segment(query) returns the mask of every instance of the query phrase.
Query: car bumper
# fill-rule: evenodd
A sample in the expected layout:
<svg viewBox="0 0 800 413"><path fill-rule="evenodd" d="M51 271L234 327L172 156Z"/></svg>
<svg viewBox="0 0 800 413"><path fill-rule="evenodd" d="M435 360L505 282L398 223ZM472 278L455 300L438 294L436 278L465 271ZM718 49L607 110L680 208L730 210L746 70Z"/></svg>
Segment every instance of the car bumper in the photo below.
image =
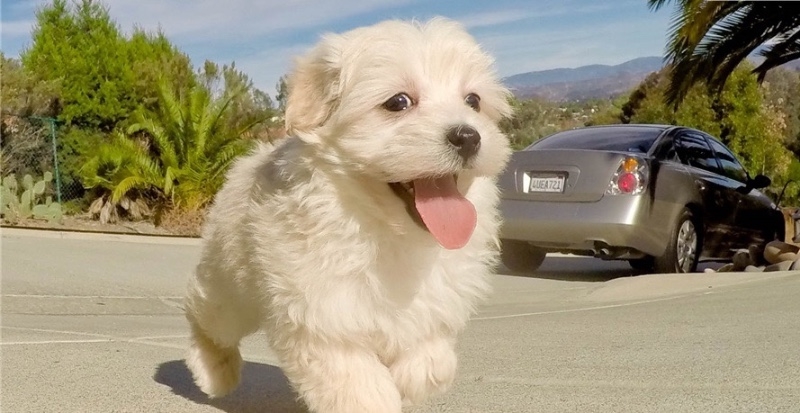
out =
<svg viewBox="0 0 800 413"><path fill-rule="evenodd" d="M596 202L574 203L503 199L501 203L501 210L504 221L501 230L501 238L527 241L536 246L554 251L589 251L596 250L598 245L605 244L612 247L630 249L650 255L659 256L665 252L671 226L668 216L657 219L651 212L649 199L645 196L605 196Z"/></svg>

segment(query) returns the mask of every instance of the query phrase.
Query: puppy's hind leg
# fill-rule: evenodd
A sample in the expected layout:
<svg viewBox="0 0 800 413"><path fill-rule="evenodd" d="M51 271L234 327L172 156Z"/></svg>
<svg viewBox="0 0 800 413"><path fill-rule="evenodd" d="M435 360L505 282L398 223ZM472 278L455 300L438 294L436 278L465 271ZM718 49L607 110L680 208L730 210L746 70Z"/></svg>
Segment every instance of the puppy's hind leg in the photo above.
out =
<svg viewBox="0 0 800 413"><path fill-rule="evenodd" d="M253 316L258 312L245 307L240 298L235 296L226 286L215 285L210 288L206 288L199 277L191 282L186 302L186 316L191 328L190 345L186 359L186 363L192 374L195 382L200 389L212 398L221 397L229 393L238 386L241 374L242 360L239 349L239 342L243 337L256 331L258 327L257 318Z"/></svg>

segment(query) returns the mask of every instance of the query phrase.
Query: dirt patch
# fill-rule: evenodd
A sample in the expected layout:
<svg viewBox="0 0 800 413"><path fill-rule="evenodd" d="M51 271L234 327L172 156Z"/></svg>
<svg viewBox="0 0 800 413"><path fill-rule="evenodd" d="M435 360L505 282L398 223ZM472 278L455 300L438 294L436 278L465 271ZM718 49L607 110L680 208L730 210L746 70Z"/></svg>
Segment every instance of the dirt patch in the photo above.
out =
<svg viewBox="0 0 800 413"><path fill-rule="evenodd" d="M191 233L176 233L169 228L162 226L156 226L153 222L147 221L122 221L115 223L102 224L98 221L93 219L87 214L78 215L64 216L61 223L51 223L45 220L28 219L12 224L3 222L2 226L25 228L50 229L68 231L102 232L132 234L175 235L186 235L191 236ZM199 233L199 229L195 232Z"/></svg>
<svg viewBox="0 0 800 413"><path fill-rule="evenodd" d="M205 210L193 210L189 211L172 209L166 211L160 216L159 227L175 235L188 236L200 236L202 227L205 217Z"/></svg>

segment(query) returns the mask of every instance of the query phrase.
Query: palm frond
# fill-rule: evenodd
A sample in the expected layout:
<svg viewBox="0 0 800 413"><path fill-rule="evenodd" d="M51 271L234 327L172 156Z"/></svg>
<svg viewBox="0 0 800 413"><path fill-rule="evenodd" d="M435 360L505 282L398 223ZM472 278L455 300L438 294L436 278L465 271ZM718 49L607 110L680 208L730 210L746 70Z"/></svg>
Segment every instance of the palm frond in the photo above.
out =
<svg viewBox="0 0 800 413"><path fill-rule="evenodd" d="M699 82L705 82L710 89L719 91L736 66L761 45L767 41L797 28L800 22L788 17L800 14L800 4L782 3L780 7L773 3L764 4L753 2L699 2L695 0L686 0L686 9L681 10L680 17L674 21L667 58L671 63L670 85L666 98L672 104L677 106L692 86ZM788 15L789 9L797 9L797 13Z"/></svg>
<svg viewBox="0 0 800 413"><path fill-rule="evenodd" d="M161 189L163 192L163 188L160 183L164 174L162 166L147 154L142 152L142 153L137 154L133 163L136 168L135 173L139 175L148 182L155 188Z"/></svg>
<svg viewBox="0 0 800 413"><path fill-rule="evenodd" d="M214 104L207 107L208 112L206 112L202 122L198 126L198 143L197 147L198 153L208 154L208 150L207 146L210 141L226 135L214 133L221 128L220 122L233 101L239 94L231 94L230 96L224 97L222 101L219 101Z"/></svg>
<svg viewBox="0 0 800 413"><path fill-rule="evenodd" d="M187 111L183 102L180 96L172 91L166 83L162 83L159 89L160 102L162 109L162 118L160 122L165 131L165 135L169 137L174 152L179 160L186 151L186 140L184 136L187 127L191 122L187 117Z"/></svg>
<svg viewBox="0 0 800 413"><path fill-rule="evenodd" d="M141 131L146 131L158 151L161 162L165 165L173 165L177 166L179 162L176 148L175 141L163 126L159 124L153 119L148 117L143 119L140 122L132 124L128 129L126 133L131 134Z"/></svg>
<svg viewBox="0 0 800 413"><path fill-rule="evenodd" d="M116 185L111 194L111 202L116 204L124 197L128 194L128 192L135 188L145 188L148 184L143 178L139 176L132 175L123 179Z"/></svg>
<svg viewBox="0 0 800 413"><path fill-rule="evenodd" d="M98 187L107 188L112 182L101 172L103 168L103 160L99 154L89 159L78 171L78 172L85 189L90 189Z"/></svg>
<svg viewBox="0 0 800 413"><path fill-rule="evenodd" d="M234 160L245 153L250 149L250 142L241 140L233 142L226 146L216 153L216 157L209 167L209 179L214 180L219 179L228 169Z"/></svg>
<svg viewBox="0 0 800 413"><path fill-rule="evenodd" d="M763 81L768 71L776 67L800 58L800 23L798 23L798 29L793 33L777 37L775 43L760 53L765 59L754 71L758 76L759 82Z"/></svg>
<svg viewBox="0 0 800 413"><path fill-rule="evenodd" d="M163 179L163 191L167 197L172 197L174 190L174 182L178 177L179 173L177 169L169 165L166 169Z"/></svg>
<svg viewBox="0 0 800 413"><path fill-rule="evenodd" d="M648 0L648 6L651 10L656 11L663 7L664 6L668 3L672 2L672 0ZM680 2L683 3L683 1Z"/></svg>
<svg viewBox="0 0 800 413"><path fill-rule="evenodd" d="M257 126L266 122L272 117L269 113L264 115L253 119L241 127L235 132L235 136L240 137L246 133L250 131Z"/></svg>
<svg viewBox="0 0 800 413"><path fill-rule="evenodd" d="M179 97L174 93L166 82L161 82L159 86L159 95L162 111L163 109L165 119L164 120L170 123L174 123L179 129L182 128L185 121L181 108L182 106Z"/></svg>

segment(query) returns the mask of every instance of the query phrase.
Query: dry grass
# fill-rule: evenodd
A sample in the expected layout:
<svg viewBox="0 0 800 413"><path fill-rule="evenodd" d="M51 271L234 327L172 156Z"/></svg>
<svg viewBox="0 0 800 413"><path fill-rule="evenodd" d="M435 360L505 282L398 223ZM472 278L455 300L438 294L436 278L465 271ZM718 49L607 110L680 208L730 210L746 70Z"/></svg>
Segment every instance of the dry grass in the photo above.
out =
<svg viewBox="0 0 800 413"><path fill-rule="evenodd" d="M174 208L162 211L156 218L156 222L158 227L162 228L171 234L185 236L200 236L202 227L206 213L206 209L192 210L187 210Z"/></svg>

